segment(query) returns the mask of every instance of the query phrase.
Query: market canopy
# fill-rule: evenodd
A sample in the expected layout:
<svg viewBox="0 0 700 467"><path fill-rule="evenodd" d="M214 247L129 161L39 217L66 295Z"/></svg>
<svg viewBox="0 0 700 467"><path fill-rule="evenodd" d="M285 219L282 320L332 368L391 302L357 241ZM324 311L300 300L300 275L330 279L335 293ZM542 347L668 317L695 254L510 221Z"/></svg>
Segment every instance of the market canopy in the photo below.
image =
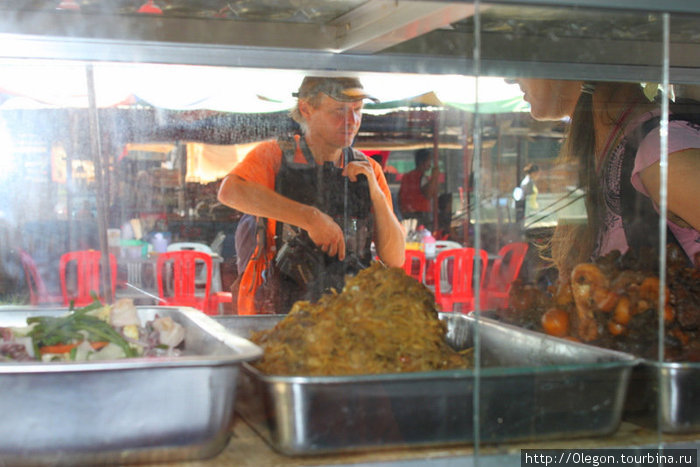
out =
<svg viewBox="0 0 700 467"><path fill-rule="evenodd" d="M97 63L91 65L93 74L96 106L100 108L130 106L141 104L169 110L206 110L235 113L263 113L284 111L295 105L292 93L296 91L304 75L301 71L270 69L250 69L200 66L114 63ZM502 78L446 75L392 75L390 79L384 74L364 73L359 75L366 89L380 100L379 104L366 104L367 112L379 113L393 109L416 106L449 107L472 112L478 107L480 113L520 112L529 110L517 85L506 84ZM0 61L0 110L59 108L85 108L89 105L86 65L79 62L24 62L16 60Z"/></svg>
<svg viewBox="0 0 700 467"><path fill-rule="evenodd" d="M52 142L61 141L75 160L89 159L85 144L90 126L87 112L73 112L89 106L88 69L91 73L102 131L109 136L102 143L113 145L105 152L140 160L173 151L173 142L187 144L187 180L205 183L222 177L246 154L251 143L290 132L294 123L286 114L296 103L293 96L305 74L300 71L269 69L249 69L218 67L116 63L96 63L89 66L80 62L2 60L0 64L0 109L4 118L0 123L10 134L21 131L34 133ZM376 149L405 148L408 143L423 144L424 133L434 130L430 120L423 129L412 109L456 109L467 112L496 113L528 111L518 86L510 85L500 78L441 75L394 75L363 73L360 77L366 89L382 101L377 104L367 103L358 145Z"/></svg>

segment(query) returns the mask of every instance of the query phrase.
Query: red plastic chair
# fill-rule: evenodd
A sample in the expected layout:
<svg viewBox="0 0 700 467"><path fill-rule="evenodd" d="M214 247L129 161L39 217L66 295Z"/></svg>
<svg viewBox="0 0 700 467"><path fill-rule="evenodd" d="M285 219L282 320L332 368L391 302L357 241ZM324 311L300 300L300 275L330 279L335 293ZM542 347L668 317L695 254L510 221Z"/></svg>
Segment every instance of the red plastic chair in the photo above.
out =
<svg viewBox="0 0 700 467"><path fill-rule="evenodd" d="M425 272L424 283L428 285L434 285L434 272L436 261L437 256L440 252L463 247L460 243L454 241L446 240L438 240L435 245L436 249L436 257L432 260L426 260L426 265Z"/></svg>
<svg viewBox="0 0 700 467"><path fill-rule="evenodd" d="M72 300L77 308L93 303L93 294L97 295L98 299L104 303L104 297L100 296L100 290L101 276L100 272L102 255L100 251L94 250L80 250L66 253L61 256L59 266L60 281L63 300L63 305L68 306ZM109 254L109 264L111 276L111 301L114 301L117 273L117 262L114 254ZM75 281L76 291L68 290L68 283L69 270L71 263L75 263L76 272Z"/></svg>
<svg viewBox="0 0 700 467"><path fill-rule="evenodd" d="M50 294L38 271L36 264L30 254L23 250L19 250L20 259L24 270L30 297L30 305L53 304L63 304L63 296L55 295Z"/></svg>
<svg viewBox="0 0 700 467"><path fill-rule="evenodd" d="M435 279L435 286L434 290L436 302L442 311L454 312L454 305L459 303L461 312L466 313L474 309L473 273L476 249L472 248L454 248L438 253L434 269ZM487 263L488 263L488 253L484 250L480 250L481 268L482 274L479 289L483 288Z"/></svg>
<svg viewBox="0 0 700 467"><path fill-rule="evenodd" d="M424 253L419 250L406 249L405 252L405 260L403 268L406 274L423 283L426 260Z"/></svg>
<svg viewBox="0 0 700 467"><path fill-rule="evenodd" d="M507 307L508 303L508 296L512 283L518 276L524 261L528 248L528 244L524 242L516 242L505 245L499 252L499 258L495 260L490 270L484 292L484 303L483 308L490 310Z"/></svg>
<svg viewBox="0 0 700 467"><path fill-rule="evenodd" d="M198 309L206 314L213 315L218 315L219 303L232 302L233 298L231 292L211 292L213 264L211 255L203 252L190 250L164 252L158 255L156 268L159 296L164 300L163 304L173 306L188 306ZM206 271L206 280L203 293L198 293L196 281L198 276L197 262L204 264ZM171 292L166 290L166 284L171 286Z"/></svg>

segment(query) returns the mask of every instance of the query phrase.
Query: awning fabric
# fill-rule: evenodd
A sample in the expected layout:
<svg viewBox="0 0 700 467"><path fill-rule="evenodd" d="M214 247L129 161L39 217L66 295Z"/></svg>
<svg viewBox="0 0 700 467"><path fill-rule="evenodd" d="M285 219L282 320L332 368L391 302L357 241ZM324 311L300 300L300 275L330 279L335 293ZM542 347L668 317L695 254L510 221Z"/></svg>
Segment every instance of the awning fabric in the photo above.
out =
<svg viewBox="0 0 700 467"><path fill-rule="evenodd" d="M96 63L92 65L96 103L99 108L131 106L142 104L169 110L210 110L218 112L249 113L281 112L293 107L295 100L292 95L303 78L302 72L294 70L252 69L182 65L109 63ZM367 104L365 108L378 110L414 106L441 107L447 105L467 111L474 108L474 104L478 99L480 112L491 113L502 110L506 112L527 110L518 86L506 83L502 78L441 75L409 75L397 74L388 79L385 74L366 73L360 76L365 88L382 101L378 104ZM84 108L88 107L87 67L80 62L1 60L0 65L0 110L55 108Z"/></svg>
<svg viewBox="0 0 700 467"><path fill-rule="evenodd" d="M205 184L219 180L228 174L245 156L257 143L242 144L236 145L217 145L198 143L187 143L187 167L186 182L195 182Z"/></svg>
<svg viewBox="0 0 700 467"><path fill-rule="evenodd" d="M484 102L478 102L478 112L482 114L491 114L525 112L530 112L530 105L521 98L520 96L498 101ZM475 113L477 112L477 103L446 102L446 106L461 110L466 112Z"/></svg>

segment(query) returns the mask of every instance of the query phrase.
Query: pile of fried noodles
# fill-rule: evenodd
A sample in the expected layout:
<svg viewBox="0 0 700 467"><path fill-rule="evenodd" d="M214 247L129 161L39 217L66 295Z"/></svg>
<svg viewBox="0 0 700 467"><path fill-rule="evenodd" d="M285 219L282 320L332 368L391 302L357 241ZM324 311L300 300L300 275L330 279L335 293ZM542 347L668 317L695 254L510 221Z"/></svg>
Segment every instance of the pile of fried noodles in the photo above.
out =
<svg viewBox="0 0 700 467"><path fill-rule="evenodd" d="M319 376L429 371L472 367L472 350L455 351L445 340L446 327L438 318L433 294L424 285L408 276L399 268L387 268L379 263L375 263L370 267L347 279L342 293L327 294L314 304L304 301L296 302L289 314L272 329L256 333L250 338L264 349L264 356L255 366L266 374Z"/></svg>

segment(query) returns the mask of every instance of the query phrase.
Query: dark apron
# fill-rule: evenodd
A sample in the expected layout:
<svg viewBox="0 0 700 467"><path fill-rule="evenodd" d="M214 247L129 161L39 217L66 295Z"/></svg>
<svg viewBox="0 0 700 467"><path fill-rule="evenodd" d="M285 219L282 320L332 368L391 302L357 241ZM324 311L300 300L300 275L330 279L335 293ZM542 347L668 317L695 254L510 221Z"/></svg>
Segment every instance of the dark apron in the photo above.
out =
<svg viewBox="0 0 700 467"><path fill-rule="evenodd" d="M359 176L357 182L350 182L349 178L342 175L342 169L329 162L321 166L316 163L304 139L300 138L299 144L307 164L294 162L296 144L294 140L278 142L283 152L280 169L275 179L275 192L300 203L313 206L333 218L343 231L346 245L346 258L342 261L326 254L312 242L305 230L278 221L275 240L278 252L275 261L283 290L281 308L286 313L296 300L316 301L323 294L333 290L341 292L346 274L353 275L370 264L373 223L368 181L364 175ZM350 147L342 149L344 166L353 161L359 159Z"/></svg>

